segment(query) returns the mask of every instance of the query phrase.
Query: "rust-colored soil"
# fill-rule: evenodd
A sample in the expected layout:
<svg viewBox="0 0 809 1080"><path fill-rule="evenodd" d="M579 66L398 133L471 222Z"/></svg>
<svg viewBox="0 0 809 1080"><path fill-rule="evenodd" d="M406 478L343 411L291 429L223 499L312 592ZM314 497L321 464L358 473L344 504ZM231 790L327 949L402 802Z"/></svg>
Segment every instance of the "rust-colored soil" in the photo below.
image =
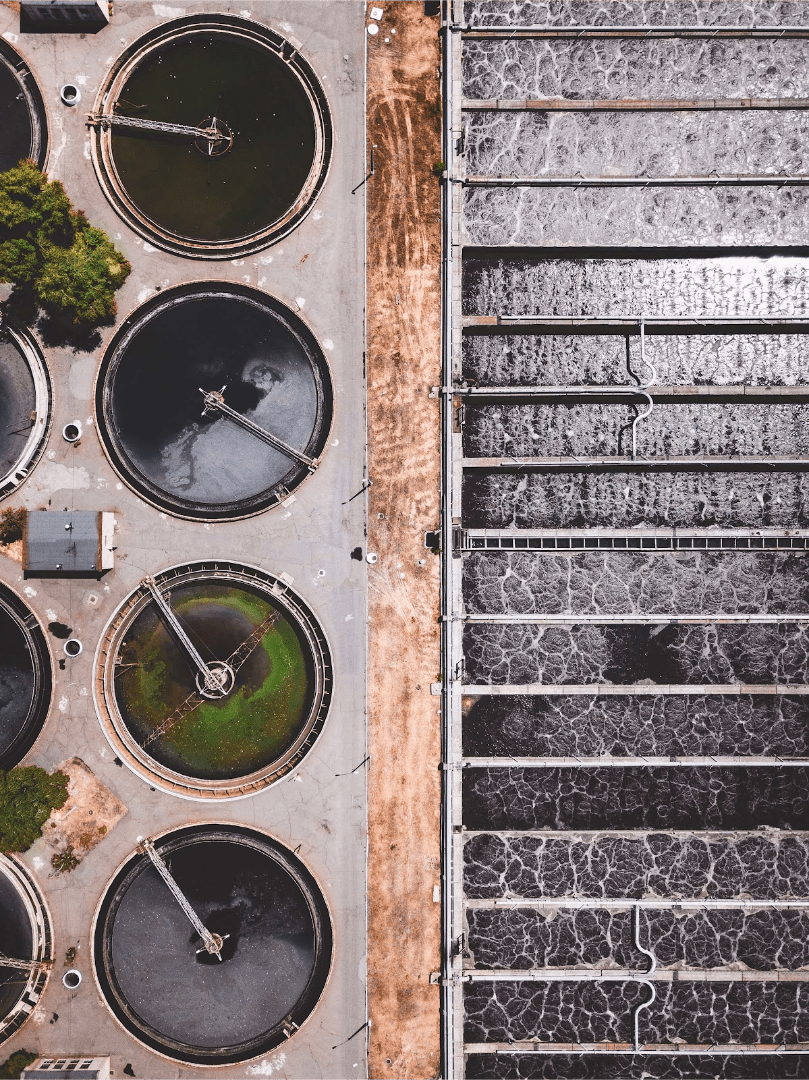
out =
<svg viewBox="0 0 809 1080"><path fill-rule="evenodd" d="M59 764L56 768L67 775L69 779L67 800L61 808L52 812L43 830L44 845L56 852L71 851L80 860L102 840L117 824L128 810L94 774L80 758L74 757Z"/></svg>
<svg viewBox="0 0 809 1080"><path fill-rule="evenodd" d="M368 180L368 348L369 516L368 549L380 558L370 569L369 683L370 717L369 829L369 925L370 1077L375 1078L429 1078L438 1076L440 1063L439 990L428 978L440 965L440 733L439 698L429 694L439 672L439 560L424 547L424 533L439 526L440 420L437 401L428 397L430 387L440 382L440 190L432 168L441 157L438 19L424 16L422 2L385 2L379 34L368 38L368 139L374 150L375 175Z"/></svg>

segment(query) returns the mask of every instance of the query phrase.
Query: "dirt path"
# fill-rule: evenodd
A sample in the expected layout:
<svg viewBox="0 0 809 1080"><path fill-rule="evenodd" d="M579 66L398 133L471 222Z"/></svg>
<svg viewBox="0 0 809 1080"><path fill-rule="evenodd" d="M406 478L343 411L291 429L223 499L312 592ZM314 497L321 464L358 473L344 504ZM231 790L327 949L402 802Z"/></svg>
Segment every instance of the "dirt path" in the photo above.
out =
<svg viewBox="0 0 809 1080"><path fill-rule="evenodd" d="M368 139L374 150L375 174L368 182L368 342L369 520L368 550L379 557L370 569L369 684L370 712L369 836L369 919L370 1077L429 1078L439 1073L439 989L428 978L440 965L440 845L440 699L429 694L439 672L439 559L424 548L424 532L437 528L439 520L440 432L438 402L428 397L430 387L440 383L440 194L432 166L441 158L438 18L425 17L422 2L384 3L379 34L368 38Z"/></svg>

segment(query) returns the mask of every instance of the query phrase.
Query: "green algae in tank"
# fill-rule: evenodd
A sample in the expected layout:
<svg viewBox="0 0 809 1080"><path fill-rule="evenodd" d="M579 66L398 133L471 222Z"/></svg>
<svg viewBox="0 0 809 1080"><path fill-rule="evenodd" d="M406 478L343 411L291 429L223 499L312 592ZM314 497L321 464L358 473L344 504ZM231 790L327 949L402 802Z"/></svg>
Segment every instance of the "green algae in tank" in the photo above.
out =
<svg viewBox="0 0 809 1080"><path fill-rule="evenodd" d="M233 148L222 157L206 157L186 137L139 129L115 127L112 132L112 154L117 174L128 195L142 213L169 233L199 241L222 242L249 236L277 221L294 205L306 183L315 158L316 142L315 120L310 100L293 70L271 51L220 35L187 34L181 40L150 53L127 80L116 102L116 113L152 121L197 126L210 117L220 118L233 133Z"/></svg>
<svg viewBox="0 0 809 1080"><path fill-rule="evenodd" d="M226 660L275 609L279 616L237 672L234 691L221 700L205 701L146 747L148 753L161 764L181 774L207 780L224 780L251 774L278 759L298 737L308 719L314 683L312 658L299 630L287 615L261 594L248 588L208 582L182 585L171 590L170 603L204 660ZM116 697L122 719L139 744L197 688L188 661L150 604L140 613L126 633L119 652Z"/></svg>

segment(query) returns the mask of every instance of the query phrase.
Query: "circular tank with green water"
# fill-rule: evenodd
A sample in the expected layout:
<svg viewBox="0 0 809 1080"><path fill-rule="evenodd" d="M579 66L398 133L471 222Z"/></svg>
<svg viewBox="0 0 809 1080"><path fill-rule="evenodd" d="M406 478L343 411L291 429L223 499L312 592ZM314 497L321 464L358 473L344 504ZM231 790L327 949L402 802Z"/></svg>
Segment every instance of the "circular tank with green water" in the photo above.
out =
<svg viewBox="0 0 809 1080"><path fill-rule="evenodd" d="M323 725L330 697L331 673L327 644L315 618L282 582L251 568L211 563L180 568L157 577L154 583L171 615L158 603L148 585L141 585L114 619L104 643L102 721L119 754L154 783L162 783L177 793L208 797L234 797L259 789L294 768L313 744ZM200 676L199 660L212 669L225 663L233 675L222 692L207 694Z"/></svg>

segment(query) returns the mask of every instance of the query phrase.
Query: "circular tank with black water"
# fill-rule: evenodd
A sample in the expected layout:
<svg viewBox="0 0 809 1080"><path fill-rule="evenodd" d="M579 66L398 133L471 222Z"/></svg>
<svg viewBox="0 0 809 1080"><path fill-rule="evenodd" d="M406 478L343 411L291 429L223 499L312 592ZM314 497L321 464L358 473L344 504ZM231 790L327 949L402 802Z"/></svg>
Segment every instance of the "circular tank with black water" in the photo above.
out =
<svg viewBox="0 0 809 1080"><path fill-rule="evenodd" d="M129 1032L151 1048L170 1057L195 1064L222 1065L262 1055L292 1036L314 1009L324 989L332 964L332 929L325 897L311 873L290 850L266 835L237 825L197 824L168 833L153 842L155 850L204 928L223 939L220 958L202 948L202 939L146 853L136 852L127 860L108 887L97 912L93 934L94 968L102 993L116 1017Z"/></svg>
<svg viewBox="0 0 809 1080"><path fill-rule="evenodd" d="M206 688L199 669L147 582L134 591L111 621L99 647L98 707L104 729L117 754L152 784L191 798L234 798L254 793L291 771L311 749L323 728L331 699L331 660L324 634L313 614L284 582L258 569L224 561L182 565L158 575L153 583L199 657L213 673L228 672L224 684Z"/></svg>
<svg viewBox="0 0 809 1080"><path fill-rule="evenodd" d="M95 108L93 156L100 181L109 199L136 230L169 251L204 258L222 258L257 250L291 231L309 211L327 176L332 144L330 113L323 90L312 68L292 43L258 23L227 14L198 14L162 24L129 47L114 65L99 92Z"/></svg>
<svg viewBox="0 0 809 1080"><path fill-rule="evenodd" d="M0 38L0 133L0 173L16 166L22 159L33 159L40 168L44 167L47 151L47 135L46 118L43 98L31 72L22 57L4 40Z"/></svg>
<svg viewBox="0 0 809 1080"><path fill-rule="evenodd" d="M100 434L112 462L127 482L148 500L179 516L208 520L246 516L282 501L315 469L328 437L332 412L332 388L328 365L316 340L300 318L275 299L242 285L206 283L182 286L153 298L124 321L106 352L97 384L96 403Z"/></svg>
<svg viewBox="0 0 809 1080"><path fill-rule="evenodd" d="M5 320L0 325L0 499L9 495L22 483L38 461L44 448L50 424L51 409L50 381L43 357L36 342L28 331Z"/></svg>
<svg viewBox="0 0 809 1080"><path fill-rule="evenodd" d="M48 964L51 958L51 937L50 920L43 898L26 868L16 858L0 855L0 954L9 959L43 965L26 968L16 968L6 964L0 965L0 1043L16 1032L30 1015L31 1007L36 1004L47 980Z"/></svg>
<svg viewBox="0 0 809 1080"><path fill-rule="evenodd" d="M36 619L21 599L4 586L0 585L0 769L8 769L18 764L30 749L40 732L47 716L51 696L52 680L51 665L45 636Z"/></svg>

